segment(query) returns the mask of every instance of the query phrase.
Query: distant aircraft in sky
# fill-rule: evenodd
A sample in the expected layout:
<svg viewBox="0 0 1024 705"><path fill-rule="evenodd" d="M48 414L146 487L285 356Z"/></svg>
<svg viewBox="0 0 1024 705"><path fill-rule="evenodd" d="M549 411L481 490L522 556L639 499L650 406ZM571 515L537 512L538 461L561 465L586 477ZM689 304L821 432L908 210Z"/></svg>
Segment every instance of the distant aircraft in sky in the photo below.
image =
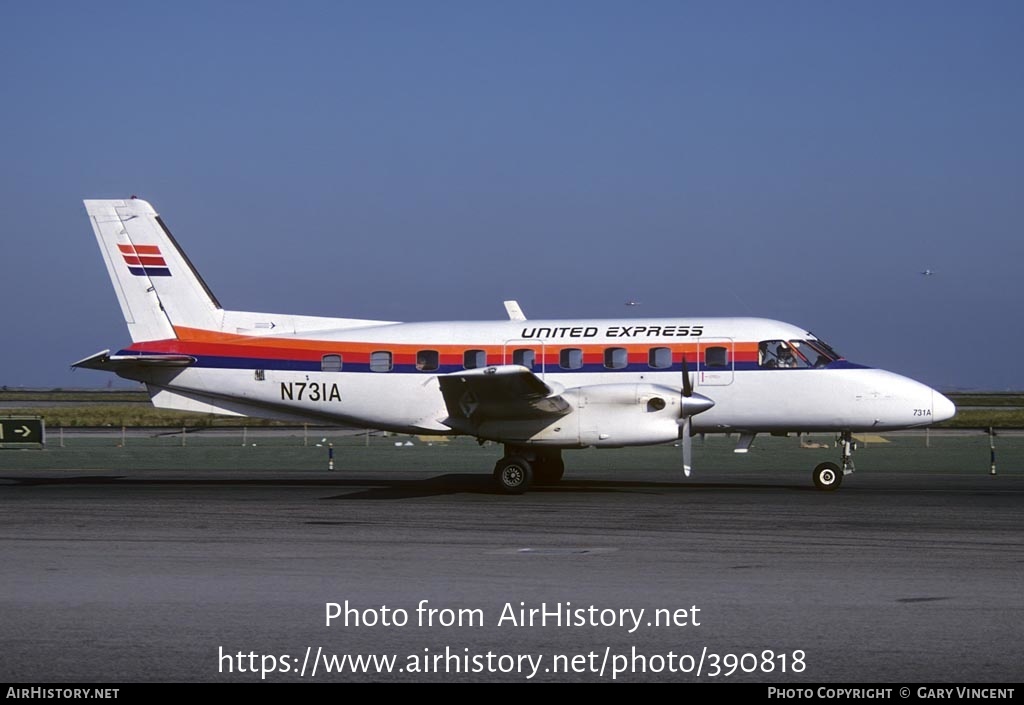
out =
<svg viewBox="0 0 1024 705"><path fill-rule="evenodd" d="M922 271L921 270L920 274L926 276L931 276L937 273L933 270L927 269Z"/></svg>
<svg viewBox="0 0 1024 705"><path fill-rule="evenodd" d="M625 306L629 307L633 307L641 305L642 302L637 301L633 300L629 300L624 303Z"/></svg>
<svg viewBox="0 0 1024 705"><path fill-rule="evenodd" d="M738 433L737 452L746 452L757 433L837 432L841 440L840 463L821 462L811 474L816 487L833 491L852 470L852 433L924 426L953 417L955 405L939 392L909 378L847 361L825 342L800 327L769 319L692 317L613 319L529 320L515 301L505 302L509 320L406 323L224 310L149 203L140 199L84 201L133 342L114 355L107 349L75 363L75 367L105 370L145 383L155 406L197 412L273 418L300 423L327 423L413 434L463 434L505 445L492 474L503 493L523 493L534 483L558 483L564 472L562 449L633 446L681 441L683 471L690 476L693 434Z"/></svg>

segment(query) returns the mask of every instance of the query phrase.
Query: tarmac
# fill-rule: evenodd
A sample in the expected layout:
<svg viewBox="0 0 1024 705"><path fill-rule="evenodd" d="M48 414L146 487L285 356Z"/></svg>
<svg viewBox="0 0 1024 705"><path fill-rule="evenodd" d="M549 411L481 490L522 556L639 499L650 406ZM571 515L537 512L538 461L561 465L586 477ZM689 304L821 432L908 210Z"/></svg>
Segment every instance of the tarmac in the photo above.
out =
<svg viewBox="0 0 1024 705"><path fill-rule="evenodd" d="M199 468L176 465L170 448L162 469L58 467L26 452L0 466L0 564L3 568L0 680L9 682L416 681L733 681L775 683L1013 683L1022 675L1024 614L1024 473L893 467L856 472L834 493L813 490L808 471L710 470L686 482L677 469L642 467L625 474L617 467L641 458L626 450L574 471L559 485L514 497L495 494L488 474L453 471L452 460L406 464L378 455L370 469ZM383 659L355 663L345 655Z"/></svg>

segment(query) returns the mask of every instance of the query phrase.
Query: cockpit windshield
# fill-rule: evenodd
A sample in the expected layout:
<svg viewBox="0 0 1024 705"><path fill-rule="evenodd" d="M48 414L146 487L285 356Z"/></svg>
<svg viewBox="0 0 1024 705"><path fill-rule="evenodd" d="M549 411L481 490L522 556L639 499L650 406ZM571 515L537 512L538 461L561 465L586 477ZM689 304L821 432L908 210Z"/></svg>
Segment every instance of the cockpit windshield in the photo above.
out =
<svg viewBox="0 0 1024 705"><path fill-rule="evenodd" d="M845 359L845 358L824 341L816 338L806 340L806 342L816 348L829 357L832 361Z"/></svg>
<svg viewBox="0 0 1024 705"><path fill-rule="evenodd" d="M805 340L769 340L760 342L758 358L759 366L764 369L786 368L793 369L820 368L824 367L837 360L842 359L840 355L825 342L817 339L807 339Z"/></svg>

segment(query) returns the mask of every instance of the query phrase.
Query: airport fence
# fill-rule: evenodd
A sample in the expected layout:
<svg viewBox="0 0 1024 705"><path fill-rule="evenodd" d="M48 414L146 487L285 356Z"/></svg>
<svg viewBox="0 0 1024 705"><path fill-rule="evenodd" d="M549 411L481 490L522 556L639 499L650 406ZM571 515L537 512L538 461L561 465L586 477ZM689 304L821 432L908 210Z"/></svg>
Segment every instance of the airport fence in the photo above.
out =
<svg viewBox="0 0 1024 705"><path fill-rule="evenodd" d="M333 459L336 472L432 469L448 472L487 472L502 455L503 446L466 437L411 436L326 427L301 426L216 429L146 428L48 429L45 446L30 449L0 448L0 472L39 469L83 471L152 470L172 471L209 469L232 471L328 471ZM991 436L979 431L920 430L855 436L858 448L853 457L859 471L963 472L989 473L994 456L1000 476L1024 476L1024 432L1008 431ZM694 439L696 481L714 481L718 472L794 471L801 479L818 462L839 460L834 433L784 437L759 435L748 454L735 454L736 436L714 435ZM569 475L590 470L615 472L637 470L656 472L670 482L681 477L679 448L668 445L619 449L584 449L564 453Z"/></svg>

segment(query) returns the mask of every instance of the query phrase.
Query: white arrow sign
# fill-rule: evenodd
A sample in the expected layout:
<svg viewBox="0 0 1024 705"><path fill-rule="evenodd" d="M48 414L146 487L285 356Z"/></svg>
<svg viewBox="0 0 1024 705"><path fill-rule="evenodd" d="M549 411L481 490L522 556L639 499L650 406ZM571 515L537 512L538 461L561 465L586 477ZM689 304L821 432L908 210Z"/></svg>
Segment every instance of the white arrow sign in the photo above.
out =
<svg viewBox="0 0 1024 705"><path fill-rule="evenodd" d="M15 434L20 435L26 437L31 434L31 429L28 427L23 425L20 429L15 429Z"/></svg>

